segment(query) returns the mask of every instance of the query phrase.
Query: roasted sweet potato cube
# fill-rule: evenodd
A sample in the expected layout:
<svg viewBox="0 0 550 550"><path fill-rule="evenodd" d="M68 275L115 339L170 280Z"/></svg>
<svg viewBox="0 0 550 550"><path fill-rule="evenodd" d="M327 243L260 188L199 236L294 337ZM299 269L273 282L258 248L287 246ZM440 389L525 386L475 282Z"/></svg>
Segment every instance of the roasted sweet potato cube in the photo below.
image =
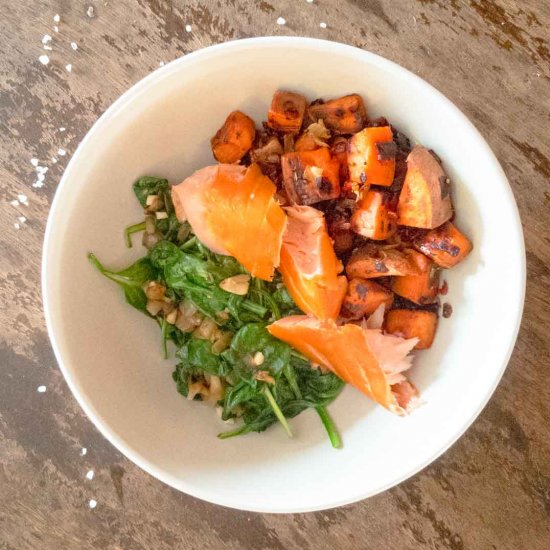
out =
<svg viewBox="0 0 550 550"><path fill-rule="evenodd" d="M302 125L307 105L307 101L304 96L288 91L277 90L274 94L268 116L268 126L273 129L284 132L295 133L299 132Z"/></svg>
<svg viewBox="0 0 550 550"><path fill-rule="evenodd" d="M349 141L349 148L347 157L350 182L367 185L391 186L394 177L396 161L397 145L393 140L393 134L390 126L382 127L369 127L354 135Z"/></svg>
<svg viewBox="0 0 550 550"><path fill-rule="evenodd" d="M369 190L358 203L351 219L351 226L353 231L365 237L375 240L384 240L388 238L396 232L397 228L396 220L397 216L390 206L391 202L391 198L388 194L381 191L373 190Z"/></svg>
<svg viewBox="0 0 550 550"><path fill-rule="evenodd" d="M387 314L384 326L386 332L406 338L411 338L415 337L419 338L419 342L415 345L415 349L425 349L430 348L433 342L437 328L438 318L436 313L430 311L399 309L393 309Z"/></svg>
<svg viewBox="0 0 550 550"><path fill-rule="evenodd" d="M399 199L398 210L398 224L420 228L432 229L439 226L449 220L452 215L452 205L450 193L450 181L435 156L425 147L416 145L407 157L407 171Z"/></svg>
<svg viewBox="0 0 550 550"><path fill-rule="evenodd" d="M294 147L296 152L311 151L318 149L319 145L315 139L313 135L307 132L305 132L299 136L295 143Z"/></svg>
<svg viewBox="0 0 550 550"><path fill-rule="evenodd" d="M355 278L349 282L340 313L341 317L351 320L358 320L373 313L377 309L379 305L385 304L388 309L393 302L393 293L386 288L371 280Z"/></svg>
<svg viewBox="0 0 550 550"><path fill-rule="evenodd" d="M308 114L311 120L315 121L319 120L323 120L327 128L339 134L350 134L358 132L365 126L367 119L366 110L362 98L357 94L352 94L340 98L331 100L324 102L313 102L308 109Z"/></svg>
<svg viewBox="0 0 550 550"><path fill-rule="evenodd" d="M411 257L409 250L400 250L396 248L383 247L372 243L367 243L353 252L346 266L346 272L350 278L362 278L367 279L379 277L413 275L418 274L418 269Z"/></svg>
<svg viewBox="0 0 550 550"><path fill-rule="evenodd" d="M411 250L409 254L413 261L417 266L419 270L419 275L407 275L399 277L395 277L392 282L392 289L396 294L409 300L417 304L422 305L433 303L437 297L439 286L439 268L429 259L424 254L417 252Z"/></svg>
<svg viewBox="0 0 550 550"><path fill-rule="evenodd" d="M213 154L217 161L221 163L234 163L242 159L251 147L254 141L255 135L255 122L245 114L240 111L233 111L229 115L222 126L211 140L211 145Z"/></svg>
<svg viewBox="0 0 550 550"><path fill-rule="evenodd" d="M331 144L331 148L330 148L332 156L338 160L340 164L340 182L346 182L349 177L349 173L347 161L348 147L348 139L343 136L338 136L334 138Z"/></svg>
<svg viewBox="0 0 550 550"><path fill-rule="evenodd" d="M288 153L281 156L281 161L284 187L290 200L296 204L309 205L322 201L339 197L340 192L339 173L339 164L337 160L332 158L328 148L321 148L316 150Z"/></svg>
<svg viewBox="0 0 550 550"><path fill-rule="evenodd" d="M414 241L414 247L429 257L439 266L443 268L451 268L460 262L469 254L472 249L472 244L469 239L454 226L450 221L443 225L424 234L418 237Z"/></svg>

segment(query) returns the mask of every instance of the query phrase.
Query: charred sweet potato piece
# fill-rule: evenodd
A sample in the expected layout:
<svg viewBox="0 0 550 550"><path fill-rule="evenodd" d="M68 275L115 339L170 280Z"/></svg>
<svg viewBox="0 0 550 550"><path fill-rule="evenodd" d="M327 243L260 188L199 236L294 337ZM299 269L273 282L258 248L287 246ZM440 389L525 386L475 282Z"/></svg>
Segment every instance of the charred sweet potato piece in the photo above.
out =
<svg viewBox="0 0 550 550"><path fill-rule="evenodd" d="M414 227L432 229L439 226L449 220L452 215L452 205L450 193L450 181L435 156L423 146L416 145L407 158L407 171L399 198L398 211L399 224Z"/></svg>
<svg viewBox="0 0 550 550"><path fill-rule="evenodd" d="M454 226L450 221L443 225L426 233L414 240L414 246L434 261L439 266L443 268L451 268L460 262L469 254L472 249L472 244L469 239Z"/></svg>
<svg viewBox="0 0 550 550"><path fill-rule="evenodd" d="M315 121L319 120L323 120L327 128L338 134L350 134L358 132L365 126L367 119L366 110L362 98L357 94L352 94L339 98L324 102L315 102L311 104L308 109L308 114L311 120Z"/></svg>
<svg viewBox="0 0 550 550"><path fill-rule="evenodd" d="M384 328L386 332L406 338L418 337L420 341L416 344L415 349L426 349L431 347L434 339L437 326L438 318L436 313L430 311L399 309L394 309L389 311L386 317Z"/></svg>
<svg viewBox="0 0 550 550"><path fill-rule="evenodd" d="M268 116L268 126L273 129L284 132L297 133L301 128L307 105L307 101L304 96L288 91L277 90L274 94Z"/></svg>
<svg viewBox="0 0 550 550"><path fill-rule="evenodd" d="M347 254L353 247L354 241L353 234L350 230L340 229L335 229L331 234L332 239L335 252L338 255Z"/></svg>
<svg viewBox="0 0 550 550"><path fill-rule="evenodd" d="M351 219L351 226L353 231L365 237L375 240L384 240L388 238L396 232L397 228L396 220L397 216L395 212L390 209L390 196L381 191L373 190L369 190L358 203Z"/></svg>
<svg viewBox="0 0 550 550"><path fill-rule="evenodd" d="M316 150L288 153L281 156L281 161L284 187L290 200L298 205L310 205L322 201L338 197L340 193L339 172L339 164L337 160L332 158L328 148L321 148Z"/></svg>
<svg viewBox="0 0 550 550"><path fill-rule="evenodd" d="M423 254L410 250L410 256L420 271L418 275L407 275L399 277L395 277L392 282L392 289L396 294L409 300L417 304L422 305L433 303L437 296L439 288L439 270L435 264Z"/></svg>
<svg viewBox="0 0 550 550"><path fill-rule="evenodd" d="M362 278L367 279L379 277L394 276L415 275L419 272L417 267L411 257L410 251L406 250L402 251L396 248L383 247L372 243L368 243L353 252L346 266L346 272L350 278Z"/></svg>
<svg viewBox="0 0 550 550"><path fill-rule="evenodd" d="M393 293L389 290L375 282L367 279L354 278L349 282L340 313L341 317L351 320L358 320L373 313L377 309L379 305L385 304L388 309L393 302Z"/></svg>
<svg viewBox="0 0 550 550"><path fill-rule="evenodd" d="M215 158L218 162L226 164L231 164L240 160L248 151L251 147L254 141L256 131L254 121L245 114L240 111L233 111L229 115L220 129L219 129L211 140L212 151Z"/></svg>
<svg viewBox="0 0 550 550"><path fill-rule="evenodd" d="M393 140L391 127L385 126L383 127L369 127L354 135L349 142L349 148L347 157L348 161L349 179L354 183L369 185L392 186L395 170L395 159L397 151L397 145Z"/></svg>
<svg viewBox="0 0 550 550"><path fill-rule="evenodd" d="M349 177L349 172L347 162L348 143L348 139L343 136L336 136L332 142L330 149L332 156L338 160L340 164L340 180L345 183Z"/></svg>

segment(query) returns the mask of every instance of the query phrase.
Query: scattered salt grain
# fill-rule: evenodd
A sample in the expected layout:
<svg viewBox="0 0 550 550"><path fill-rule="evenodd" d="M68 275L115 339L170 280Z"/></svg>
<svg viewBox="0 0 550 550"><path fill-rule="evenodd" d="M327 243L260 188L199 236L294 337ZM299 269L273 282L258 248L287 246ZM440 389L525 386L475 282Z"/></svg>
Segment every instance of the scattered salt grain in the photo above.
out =
<svg viewBox="0 0 550 550"><path fill-rule="evenodd" d="M51 51L53 50L53 48L47 44L44 44L43 46L44 50Z"/></svg>
<svg viewBox="0 0 550 550"><path fill-rule="evenodd" d="M62 132L63 132L67 129L64 127L59 127L59 131Z"/></svg>
<svg viewBox="0 0 550 550"><path fill-rule="evenodd" d="M188 24L186 25L185 26L185 31L189 33L192 32L192 26Z"/></svg>
<svg viewBox="0 0 550 550"><path fill-rule="evenodd" d="M320 28L326 29L327 27L327 23L325 22L321 22L320 24Z"/></svg>
<svg viewBox="0 0 550 550"><path fill-rule="evenodd" d="M282 17L278 17L277 21L275 22L279 25L284 25L286 24L286 20Z"/></svg>
<svg viewBox="0 0 550 550"><path fill-rule="evenodd" d="M165 65L165 62L164 61L160 61L159 64L160 68L161 67Z"/></svg>
<svg viewBox="0 0 550 550"><path fill-rule="evenodd" d="M54 22L59 23L61 19L60 15L59 14L55 14L57 15L54 15L53 20Z"/></svg>
<svg viewBox="0 0 550 550"><path fill-rule="evenodd" d="M97 501L93 499L90 499L89 501L89 505L90 509L94 509L97 505Z"/></svg>
<svg viewBox="0 0 550 550"><path fill-rule="evenodd" d="M93 470L89 470L86 474L86 478L89 480L92 480L94 476L94 472Z"/></svg>
<svg viewBox="0 0 550 550"><path fill-rule="evenodd" d="M62 148L59 148L57 152L57 153L59 156L63 156L66 155L66 150Z"/></svg>
<svg viewBox="0 0 550 550"><path fill-rule="evenodd" d="M52 163L55 164L59 161L58 160L56 157L52 157L51 160Z"/></svg>
<svg viewBox="0 0 550 550"><path fill-rule="evenodd" d="M46 54L39 56L39 60L43 65L47 65L49 63L49 59L48 55L44 55Z"/></svg>
<svg viewBox="0 0 550 550"><path fill-rule="evenodd" d="M56 33L60 32L59 31L59 30L58 26L54 26L53 28Z"/></svg>
<svg viewBox="0 0 550 550"><path fill-rule="evenodd" d="M26 195L22 194L18 194L17 197L17 201L21 204L28 206L28 198Z"/></svg>
<svg viewBox="0 0 550 550"><path fill-rule="evenodd" d="M45 174L48 170L48 167L44 166L37 166L36 169L37 173L41 174Z"/></svg>
<svg viewBox="0 0 550 550"><path fill-rule="evenodd" d="M15 222L14 224L14 228L17 230L21 229L20 228L20 227L19 223Z"/></svg>
<svg viewBox="0 0 550 550"><path fill-rule="evenodd" d="M85 456L87 453L87 448L85 447L83 447L80 452L81 457L82 456Z"/></svg>
<svg viewBox="0 0 550 550"><path fill-rule="evenodd" d="M39 387L38 385L37 392L41 393L45 393L47 389L45 385L40 385Z"/></svg>
<svg viewBox="0 0 550 550"><path fill-rule="evenodd" d="M37 181L42 182L44 181L45 177L46 176L42 173L38 173L40 174L37 174Z"/></svg>
<svg viewBox="0 0 550 550"><path fill-rule="evenodd" d="M19 201L17 199L13 199L15 200L10 201L10 204L15 207L19 206Z"/></svg>
<svg viewBox="0 0 550 550"><path fill-rule="evenodd" d="M76 42L71 42L71 47L73 50L77 50L78 48L78 46Z"/></svg>
<svg viewBox="0 0 550 550"><path fill-rule="evenodd" d="M36 167L37 167L39 162L37 158L32 158L30 161L33 166Z"/></svg>
<svg viewBox="0 0 550 550"><path fill-rule="evenodd" d="M72 70L72 64L67 64L65 67L66 71L70 73Z"/></svg>
<svg viewBox="0 0 550 550"><path fill-rule="evenodd" d="M52 39L52 38L49 34L45 34L42 39L42 44L48 44Z"/></svg>
<svg viewBox="0 0 550 550"><path fill-rule="evenodd" d="M24 224L27 220L25 216L19 216L18 219L19 223Z"/></svg>
<svg viewBox="0 0 550 550"><path fill-rule="evenodd" d="M35 181L32 185L32 187L36 188L40 188L43 187L44 184L43 181Z"/></svg>
<svg viewBox="0 0 550 550"><path fill-rule="evenodd" d="M306 2L311 4L312 2L313 4L314 0L306 0Z"/></svg>
<svg viewBox="0 0 550 550"><path fill-rule="evenodd" d="M86 13L89 18L93 18L94 16L94 8L91 4L87 9Z"/></svg>

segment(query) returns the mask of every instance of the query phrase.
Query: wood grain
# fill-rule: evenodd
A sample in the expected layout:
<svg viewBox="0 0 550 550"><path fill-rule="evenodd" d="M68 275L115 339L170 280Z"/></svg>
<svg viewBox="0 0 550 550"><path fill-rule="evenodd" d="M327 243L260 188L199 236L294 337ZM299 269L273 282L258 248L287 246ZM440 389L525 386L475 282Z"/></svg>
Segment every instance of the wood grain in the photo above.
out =
<svg viewBox="0 0 550 550"><path fill-rule="evenodd" d="M550 394L549 386L550 320L550 3L536 0L339 0L294 1L200 0L173 3L161 0L23 1L6 5L0 23L0 327L0 550L55 549L283 549L384 548L407 549L549 549L550 543ZM524 320L510 366L490 403L466 435L441 458L412 479L383 494L346 508L304 515L279 516L241 513L204 503L166 487L131 464L98 434L74 401L57 368L45 331L39 289L40 252L48 209L66 161L95 120L117 96L164 61L223 40L268 34L307 35L345 42L379 53L422 76L455 102L479 128L499 158L511 182L523 219L528 261L528 285ZM41 188L32 187L37 175L31 157L49 168ZM52 51L43 51L41 40L46 33L52 35ZM18 194L28 195L29 206L11 204ZM53 15L60 14L59 33L53 31ZM22 214L27 218L18 231L13 226ZM51 62L43 66L37 59L46 52ZM92 481L84 476L91 468L96 473ZM286 26L276 25L279 15L286 19ZM90 498L98 501L95 510L88 507ZM39 385L46 385L46 393L36 392ZM93 19L85 12L93 5Z"/></svg>

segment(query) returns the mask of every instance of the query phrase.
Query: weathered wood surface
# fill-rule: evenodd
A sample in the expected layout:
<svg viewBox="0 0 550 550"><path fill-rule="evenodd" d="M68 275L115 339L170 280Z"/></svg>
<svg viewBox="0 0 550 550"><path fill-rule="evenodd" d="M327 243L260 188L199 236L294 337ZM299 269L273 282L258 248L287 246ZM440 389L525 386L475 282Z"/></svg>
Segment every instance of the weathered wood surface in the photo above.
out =
<svg viewBox="0 0 550 550"><path fill-rule="evenodd" d="M0 37L0 328L0 549L167 549L171 548L298 549L360 548L365 549L550 549L550 337L550 136L550 3L537 0L362 0L264 0L196 0L172 3L160 0L34 1L10 2L3 0ZM222 40L269 34L309 35L345 42L374 51L409 68L439 88L473 120L497 154L511 182L523 218L529 268L529 280L524 321L510 365L490 404L463 438L439 460L411 480L379 496L342 509L305 515L277 516L240 513L201 502L162 485L129 462L98 434L74 401L55 363L44 328L39 289L40 252L48 208L67 159L95 120L116 97L162 62ZM31 157L48 167L43 187L32 187L37 175ZM28 206L11 204L20 193L28 196ZM52 51L42 50L43 35L50 34ZM38 57L48 53L51 63L42 66ZM91 4L95 11L92 19L85 13ZM85 477L89 469L96 473L91 481ZM95 510L89 507L90 498L98 501ZM277 17L285 17L286 25L277 25Z"/></svg>

